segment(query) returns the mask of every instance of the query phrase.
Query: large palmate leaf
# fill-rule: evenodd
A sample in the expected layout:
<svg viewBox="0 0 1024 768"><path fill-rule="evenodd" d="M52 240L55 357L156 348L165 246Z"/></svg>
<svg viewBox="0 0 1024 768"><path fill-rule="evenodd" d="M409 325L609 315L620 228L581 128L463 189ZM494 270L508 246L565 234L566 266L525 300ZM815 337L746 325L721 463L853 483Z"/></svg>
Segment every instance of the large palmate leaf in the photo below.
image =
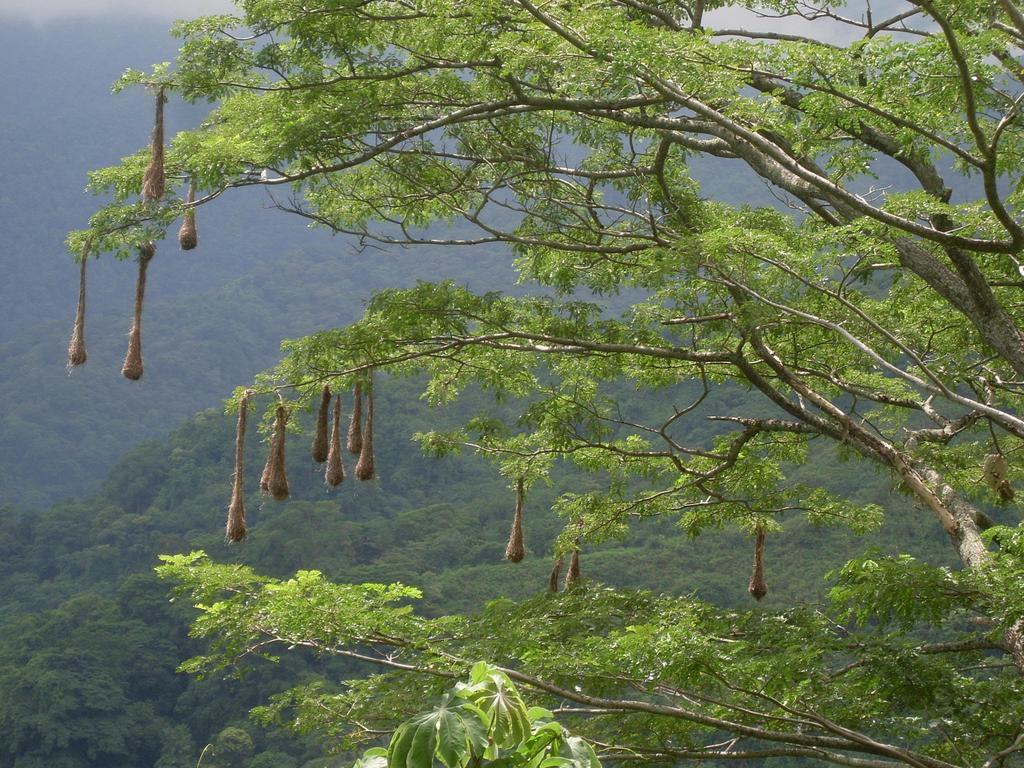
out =
<svg viewBox="0 0 1024 768"><path fill-rule="evenodd" d="M602 768L591 745L581 738L569 736L548 710L537 707L528 709L516 688L505 672L483 661L473 665L469 683L459 683L451 692L446 693L437 707L407 720L396 729L387 750L377 748L367 751L353 768L432 768L436 760L447 768L464 768L471 763L475 766L485 759L490 768Z"/></svg>
<svg viewBox="0 0 1024 768"><path fill-rule="evenodd" d="M389 768L431 768L435 757L448 768L463 768L470 760L483 754L488 746L488 726L486 714L469 702L453 703L450 696L446 695L438 707L428 712L416 716L402 725L395 731L387 751L387 764Z"/></svg>
<svg viewBox="0 0 1024 768"><path fill-rule="evenodd" d="M456 689L456 695L469 701L485 713L492 747L489 757L497 757L496 748L511 748L524 742L531 734L531 726L527 707L507 676L495 668L483 662L479 662L473 667L469 684L460 684Z"/></svg>

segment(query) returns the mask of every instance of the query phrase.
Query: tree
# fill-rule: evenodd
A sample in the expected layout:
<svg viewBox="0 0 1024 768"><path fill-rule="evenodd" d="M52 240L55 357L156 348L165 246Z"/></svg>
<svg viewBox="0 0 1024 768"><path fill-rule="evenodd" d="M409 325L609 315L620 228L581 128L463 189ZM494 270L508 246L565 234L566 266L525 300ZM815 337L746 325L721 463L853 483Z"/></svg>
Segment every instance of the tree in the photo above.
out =
<svg viewBox="0 0 1024 768"><path fill-rule="evenodd" d="M228 768L233 768L246 765L253 756L254 750L253 738L243 729L235 727L227 727L220 731L212 743L211 755L218 766L224 766Z"/></svg>
<svg viewBox="0 0 1024 768"><path fill-rule="evenodd" d="M482 296L448 283L380 292L358 323L288 343L281 366L257 380L255 389L310 401L326 380L336 387L367 380L370 370L429 374L428 394L441 404L473 385L522 403L519 419L473 418L461 432L419 435L426 449L441 454L468 448L492 456L511 483L528 489L564 460L606 481L603 491L562 496L555 510L568 521L557 552L619 534L633 516L676 515L689 533L730 523L751 532L758 553L795 513L864 530L877 524L881 511L787 481L786 466L819 458L824 444L877 469L930 512L967 568L955 576L905 559L853 562L839 580L837 608L894 630L893 638L855 641L820 616L744 617L738 642L729 617L686 603L648 602L634 613L603 597L574 607L641 627L633 636L602 629L619 654L592 649L574 673L595 692L553 684L549 656L574 669L555 644L512 644L497 654L538 671L512 678L583 705L597 717L626 711L684 721L686 746L661 747L651 724L601 744L659 758L797 755L856 765L1002 763L1024 740L1002 717L1021 719L1012 704L972 721L964 695L1016 689L1024 663L1023 606L1008 574L1018 573L1018 533L993 527L984 506L1012 501L1024 423L1019 414L1024 348L1021 326L1021 178L1024 16L1015 3L935 0L878 4L813 2L715 3L676 0L328 2L316 7L284 0L250 1L242 17L213 17L178 25L185 41L176 66L126 74L121 85L146 83L188 99L221 100L202 128L173 138L165 168L176 189L187 175L200 189L195 204L172 192L133 202L142 187L144 154L93 175L93 187L116 195L69 244L126 255L161 235L174 218L237 187L263 185L281 208L371 244L510 245L523 280L543 288L535 297ZM703 199L688 169L700 156L711 156L770 186L782 204L772 210ZM665 636L709 664L712 644L740 642L727 674L639 662ZM709 413L701 407L710 388L727 383L756 392L739 413ZM251 633L279 640L286 634L244 613L216 627L247 647ZM957 634L967 616L984 628L930 645L905 634L923 621ZM904 686L881 711L866 702L891 675ZM699 418L719 426L713 442L689 439L688 423ZM618 699L603 677L647 691L639 703ZM175 572L202 593L212 577L179 563ZM752 749L714 746L716 733L760 742ZM625 380L642 392L636 404L607 394ZM674 616L689 629L680 639L659 616ZM388 646L387 638L353 632L345 638ZM442 643L401 643L430 656ZM756 664L770 646L771 673ZM1004 655L1016 672L993 671ZM764 591L756 569L750 592Z"/></svg>
<svg viewBox="0 0 1024 768"><path fill-rule="evenodd" d="M139 691L153 690L154 683L167 684L177 653L158 628L125 618L114 601L93 593L83 593L62 604L59 608L18 617L9 622L0 644L0 684L6 692L0 704L0 766L61 766L76 768L99 764L115 767L154 763L181 736L170 729L165 715L151 702L140 701Z"/></svg>

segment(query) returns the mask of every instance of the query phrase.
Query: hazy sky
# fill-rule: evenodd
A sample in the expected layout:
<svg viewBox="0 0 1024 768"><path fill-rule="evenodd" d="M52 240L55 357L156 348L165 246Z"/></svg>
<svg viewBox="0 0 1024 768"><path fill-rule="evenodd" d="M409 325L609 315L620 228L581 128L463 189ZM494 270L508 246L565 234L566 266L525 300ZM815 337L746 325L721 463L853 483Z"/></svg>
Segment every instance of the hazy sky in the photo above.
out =
<svg viewBox="0 0 1024 768"><path fill-rule="evenodd" d="M188 18L200 15L228 12L235 8L231 0L0 0L0 16L13 16L39 22L60 18L69 18L112 14L144 16L162 19Z"/></svg>
<svg viewBox="0 0 1024 768"><path fill-rule="evenodd" d="M43 22L55 19L110 15L133 15L168 20L194 17L199 15L221 13L236 10L232 0L0 0L0 18L5 16L26 19L36 22ZM848 28L832 28L819 24L815 25L796 19L774 20L753 20L749 13L733 9L711 13L709 19L714 25L737 26L818 35L839 43L846 42L859 36L856 30ZM906 0L876 0L873 4L879 17L883 17L887 14L906 7ZM858 18L863 7L863 2L851 2L847 13Z"/></svg>
<svg viewBox="0 0 1024 768"><path fill-rule="evenodd" d="M56 18L76 17L114 13L122 14L126 13L164 19L186 18L206 14L220 13L233 10L235 6L230 0L0 0L0 15L16 16L37 21L44 21ZM903 5L898 0L877 0L875 6L892 6ZM885 9L878 11L880 15L885 13ZM852 3L857 7L861 3Z"/></svg>

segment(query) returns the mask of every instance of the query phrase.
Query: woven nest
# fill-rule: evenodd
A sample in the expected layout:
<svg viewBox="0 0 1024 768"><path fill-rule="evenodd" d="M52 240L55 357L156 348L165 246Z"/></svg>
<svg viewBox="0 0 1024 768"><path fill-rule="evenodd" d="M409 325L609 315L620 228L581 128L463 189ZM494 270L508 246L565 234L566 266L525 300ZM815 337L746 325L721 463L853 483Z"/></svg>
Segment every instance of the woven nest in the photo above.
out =
<svg viewBox="0 0 1024 768"><path fill-rule="evenodd" d="M560 555L555 561L549 574L548 585L548 590L551 592L559 592L559 579L561 570L563 566L563 559Z"/></svg>
<svg viewBox="0 0 1024 768"><path fill-rule="evenodd" d="M239 412L236 432L235 461L231 499L229 505L225 530L226 540L233 543L241 542L247 534L245 519L244 492L244 443L245 439L248 405L248 392L242 398L239 404Z"/></svg>
<svg viewBox="0 0 1024 768"><path fill-rule="evenodd" d="M517 482L514 517L505 552L505 559L514 563L522 561L525 555L525 549L522 522L524 499L524 482L521 477Z"/></svg>
<svg viewBox="0 0 1024 768"><path fill-rule="evenodd" d="M358 461L355 468L355 476L361 481L372 480L375 475L373 437L374 425L374 403L372 370L367 382L366 397L366 419L365 428L362 434L361 448Z"/></svg>
<svg viewBox="0 0 1024 768"><path fill-rule="evenodd" d="M150 161L143 176L142 196L145 201L156 201L163 197L165 190L164 150L164 105L166 101L163 87L157 89L154 126L151 141L151 150Z"/></svg>
<svg viewBox="0 0 1024 768"><path fill-rule="evenodd" d="M566 572L564 583L564 589L568 591L578 585L581 579L580 564L580 554L579 549L575 549L572 554L568 570Z"/></svg>
<svg viewBox="0 0 1024 768"><path fill-rule="evenodd" d="M138 380L142 377L144 370L141 343L141 329L147 271L149 263L155 255L155 246L151 241L139 247L138 268L133 320L129 336L129 344L122 370L122 375L131 380Z"/></svg>
<svg viewBox="0 0 1024 768"><path fill-rule="evenodd" d="M311 455L314 461L321 464L327 460L329 451L328 420L332 396L329 384L324 384L317 416L315 434L311 447Z"/></svg>
<svg viewBox="0 0 1024 768"><path fill-rule="evenodd" d="M767 594L768 590L764 574L764 551L765 547L766 533L763 525L757 525L755 540L754 558L751 578L748 587L748 591L755 599L759 601Z"/></svg>
<svg viewBox="0 0 1024 768"><path fill-rule="evenodd" d="M88 259L91 251L92 237L90 236L86 241L80 259L80 282L76 315L72 333L69 343L67 358L67 364L69 368L84 364L87 359L85 340L86 275Z"/></svg>
<svg viewBox="0 0 1024 768"><path fill-rule="evenodd" d="M325 482L332 488L336 487L343 482L345 475L342 459L341 432L341 398L340 394L336 397L333 412L333 422L325 473Z"/></svg>
<svg viewBox="0 0 1024 768"><path fill-rule="evenodd" d="M347 450L353 455L361 455L362 447L362 391L360 382L356 382L353 393L353 408L347 435Z"/></svg>
<svg viewBox="0 0 1024 768"><path fill-rule="evenodd" d="M290 413L283 405L279 405L276 410L274 428L267 460L261 480L261 490L270 495L277 501L285 501L289 496L289 485L286 472L285 458L286 428Z"/></svg>

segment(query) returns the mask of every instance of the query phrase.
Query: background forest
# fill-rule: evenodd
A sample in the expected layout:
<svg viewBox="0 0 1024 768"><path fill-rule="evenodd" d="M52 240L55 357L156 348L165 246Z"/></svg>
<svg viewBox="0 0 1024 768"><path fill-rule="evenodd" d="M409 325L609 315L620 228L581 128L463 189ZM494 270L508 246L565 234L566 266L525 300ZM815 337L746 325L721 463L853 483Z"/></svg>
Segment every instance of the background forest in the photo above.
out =
<svg viewBox="0 0 1024 768"><path fill-rule="evenodd" d="M0 603L0 768L182 768L194 766L208 744L204 767L290 768L335 765L323 743L250 721L248 710L298 681L340 676L345 664L299 654L236 678L215 674L201 680L174 673L178 664L200 648L186 633L194 611L153 576L157 555L203 549L218 561L244 563L275 577L313 568L340 582L399 581L421 586L427 615L477 611L494 596L522 599L544 589L558 520L542 513L527 519L528 559L516 566L501 561L513 501L504 483L485 462L467 455L439 460L423 457L408 435L456 423L485 404L473 395L451 412L431 411L419 398L422 381L401 380L381 389L377 481L328 494L301 441L289 452L292 500L251 508L252 535L243 546L226 547L221 529L231 481L233 421L220 406L233 387L276 361L280 340L352 322L373 290L447 278L481 291L507 284L513 278L503 249L359 250L354 240L310 231L299 220L266 214L267 197L257 190L202 209L199 250L185 254L166 244L150 270L146 377L136 385L118 375L132 297L132 271L102 259L90 273L90 362L68 376L63 355L74 307L75 270L62 245L66 231L83 225L95 202L81 190L87 171L135 150L147 140L150 102L142 92L109 96L109 86L125 66L144 67L172 56L176 47L163 22L100 19L33 26L16 22L0 25L0 155L5 158L5 183L0 193L3 280L0 290ZM865 549L912 553L939 565L953 560L939 529L918 524L927 513L911 504L862 462L831 453L811 471L793 466L793 479L821 483L856 503L881 505L887 512L885 528L861 539L796 520L772 547L766 608L820 598L827 573ZM746 580L750 553L744 537L726 531L691 539L667 520L638 525L625 540L587 552L582 565L587 580L747 607ZM702 161L694 166L705 196L733 203L774 204L762 185L733 165ZM586 490L590 479L565 469L529 499L539 513L564 489ZM168 114L175 130L195 124L201 113L177 103ZM726 409L750 396L739 388L721 387L711 395ZM814 545L815 558L798 557ZM253 456L260 436L250 434Z"/></svg>

